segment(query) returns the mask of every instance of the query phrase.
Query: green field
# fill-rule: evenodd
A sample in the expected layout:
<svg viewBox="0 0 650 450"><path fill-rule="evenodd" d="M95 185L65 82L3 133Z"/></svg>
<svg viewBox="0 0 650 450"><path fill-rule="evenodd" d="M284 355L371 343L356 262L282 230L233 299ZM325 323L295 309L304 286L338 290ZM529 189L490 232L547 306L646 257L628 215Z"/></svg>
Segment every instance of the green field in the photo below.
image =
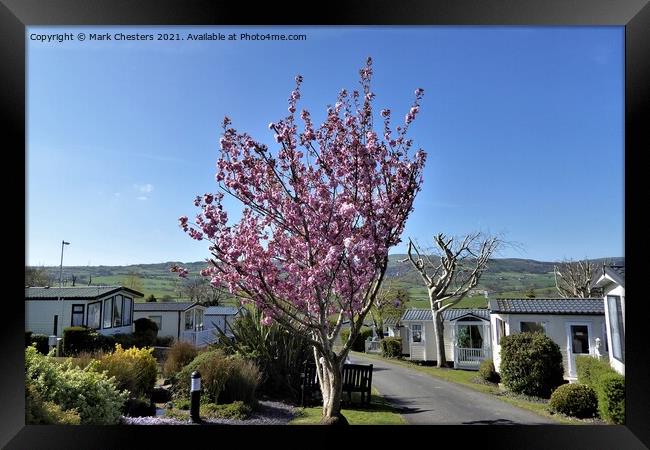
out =
<svg viewBox="0 0 650 450"><path fill-rule="evenodd" d="M168 270L174 263L188 268L191 276L196 276L206 263L201 261L188 263L170 262L163 263L130 265L126 266L68 266L63 268L64 279L69 287L73 274L76 278L76 285L80 286L87 285L90 280L93 285L129 285L128 280L136 277L146 298L152 294L160 299L166 295L174 299L180 299L176 285L180 279ZM524 297L532 289L537 297L557 297L553 273L555 263L521 259L506 258L491 260L487 269L475 290L488 290L490 298L501 297ZM402 262L405 255L390 255L389 262L385 278L392 283L393 287L406 289L410 297L409 307L429 308L427 292L419 275L407 262ZM464 308L479 308L487 306L485 300L481 295L464 299L457 307ZM59 277L59 267L45 267L54 286ZM622 258L609 258L618 263L622 262Z"/></svg>

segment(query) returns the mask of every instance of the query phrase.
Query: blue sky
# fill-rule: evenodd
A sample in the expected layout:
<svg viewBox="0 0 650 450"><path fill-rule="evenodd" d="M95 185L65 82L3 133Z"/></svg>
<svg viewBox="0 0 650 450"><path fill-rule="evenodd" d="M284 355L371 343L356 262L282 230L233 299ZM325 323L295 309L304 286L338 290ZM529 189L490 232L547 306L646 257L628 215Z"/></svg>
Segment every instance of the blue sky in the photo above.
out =
<svg viewBox="0 0 650 450"><path fill-rule="evenodd" d="M624 256L624 27L314 27L304 28L256 27L30 27L28 31L27 102L26 245L27 265L59 265L62 238L71 243L65 250L64 265L119 265L173 261L199 261L209 256L206 242L193 241L179 229L177 219L181 215L195 216L194 196L216 190L214 179L221 119L228 114L236 128L272 145L273 137L266 124L284 117L296 73L304 76L301 106L309 109L318 124L341 88L356 89L359 71L368 55L374 59L373 87L377 111L386 106L401 118L407 111L417 87L425 88L425 97L410 136L428 153L423 186L402 238L413 237L426 246L436 232L459 235L477 230L500 234L520 247L505 249L500 256L548 260ZM63 33L68 32L181 33L306 33L307 41L110 41L39 42L28 39L31 33ZM226 209L237 212L238 204L228 200ZM390 253L404 252L403 244Z"/></svg>

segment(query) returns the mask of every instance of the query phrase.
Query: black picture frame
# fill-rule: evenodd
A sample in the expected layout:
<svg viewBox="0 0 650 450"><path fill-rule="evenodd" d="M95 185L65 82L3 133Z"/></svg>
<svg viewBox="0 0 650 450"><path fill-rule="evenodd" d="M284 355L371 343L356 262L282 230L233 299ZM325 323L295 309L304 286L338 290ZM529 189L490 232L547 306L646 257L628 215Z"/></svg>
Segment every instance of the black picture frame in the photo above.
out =
<svg viewBox="0 0 650 450"><path fill-rule="evenodd" d="M645 166L639 162L648 147L648 113L650 58L650 7L647 0L462 0L433 2L424 0L366 0L326 2L318 5L305 2L275 2L255 3L196 0L113 0L0 0L2 98L6 146L17 156L10 169L5 169L10 183L24 173L25 127L25 27L35 25L445 25L624 26L626 47L625 70L625 255L627 262L627 289L632 291L627 309L626 425L620 426L509 426L465 427L451 426L411 427L396 433L389 427L350 427L334 430L328 427L263 427L263 432L252 432L246 427L157 426L153 431L151 427L29 426L24 425L24 355L23 350L24 307L20 306L19 293L9 296L16 311L2 329L3 341L2 399L0 444L9 449L140 448L144 446L159 448L194 445L205 439L230 445L245 443L257 436L261 444L275 442L304 446L319 443L367 446L402 439L406 442L430 441L432 445L451 440L451 446L462 436L462 444L502 448L541 448L604 449L647 448L650 444L650 363L640 318L647 315L639 296L643 266L639 261L648 243L635 231L634 206L647 196L641 173ZM25 203L14 195L8 195L25 218ZM595 175L594 183L607 182ZM15 250L19 260L24 248Z"/></svg>

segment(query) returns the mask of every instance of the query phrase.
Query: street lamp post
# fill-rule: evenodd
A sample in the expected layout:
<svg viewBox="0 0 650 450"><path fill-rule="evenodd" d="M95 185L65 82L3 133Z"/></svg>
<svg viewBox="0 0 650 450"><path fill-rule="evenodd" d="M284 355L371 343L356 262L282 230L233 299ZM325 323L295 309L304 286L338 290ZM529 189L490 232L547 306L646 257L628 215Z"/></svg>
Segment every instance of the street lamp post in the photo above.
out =
<svg viewBox="0 0 650 450"><path fill-rule="evenodd" d="M60 287L62 287L62 269L63 257L63 253L64 245L69 245L70 243L63 240L62 243L61 256L60 275Z"/></svg>

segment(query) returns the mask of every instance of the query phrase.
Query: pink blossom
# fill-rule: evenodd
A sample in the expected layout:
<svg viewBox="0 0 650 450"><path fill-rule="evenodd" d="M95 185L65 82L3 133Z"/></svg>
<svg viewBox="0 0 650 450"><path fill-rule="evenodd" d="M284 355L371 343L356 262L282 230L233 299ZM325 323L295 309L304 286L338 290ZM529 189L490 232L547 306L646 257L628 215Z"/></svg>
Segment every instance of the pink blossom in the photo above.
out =
<svg viewBox="0 0 650 450"><path fill-rule="evenodd" d="M284 307L317 329L327 325L319 321L330 314L357 315L372 299L373 291L384 274L389 249L399 243L416 195L420 190L426 153L410 150L413 141L406 136L409 126L419 112L420 89L405 118L406 126L390 127L391 109L380 110L384 120L379 131L373 125L372 61L370 57L360 71L361 89L350 96L342 89L332 101L322 124L313 124L309 111L301 108L300 121L292 114L299 109L301 76L296 76L296 87L290 94L288 101L289 116L268 125L277 143L271 148L232 127L230 119L224 118L215 178L221 189L243 204L241 218L233 223L229 221L222 194L206 194L196 200L199 213L191 227L186 216L179 218L180 227L194 240L209 240L210 266L200 272L202 276L209 277L212 285L225 287L233 294L257 305L263 312L262 323L268 325L286 318ZM325 345L317 335L305 336L316 345ZM175 268L180 277L188 276L186 269Z"/></svg>

